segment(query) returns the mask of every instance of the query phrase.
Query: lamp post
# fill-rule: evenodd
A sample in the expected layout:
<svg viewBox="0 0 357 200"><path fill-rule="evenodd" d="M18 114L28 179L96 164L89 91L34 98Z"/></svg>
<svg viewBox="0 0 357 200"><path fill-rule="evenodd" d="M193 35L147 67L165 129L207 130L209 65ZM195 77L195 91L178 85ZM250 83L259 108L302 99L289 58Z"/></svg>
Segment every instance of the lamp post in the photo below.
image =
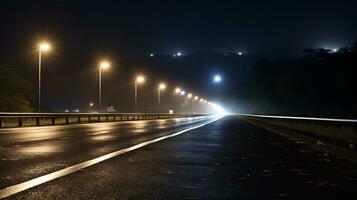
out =
<svg viewBox="0 0 357 200"><path fill-rule="evenodd" d="M39 56L38 71L38 112L41 112L41 75L42 59L42 52L47 52L51 49L50 45L46 42L42 42L44 43L40 43L38 47L39 52Z"/></svg>
<svg viewBox="0 0 357 200"><path fill-rule="evenodd" d="M192 103L192 111L194 114L197 109L195 109L194 100L195 102L199 100L199 96L195 96ZM196 103L196 105L197 105L197 104Z"/></svg>
<svg viewBox="0 0 357 200"><path fill-rule="evenodd" d="M160 83L158 87L158 100L157 98L158 102L158 108L160 112L160 105L161 101L160 96L161 90L167 89L166 88L166 84L164 83Z"/></svg>
<svg viewBox="0 0 357 200"><path fill-rule="evenodd" d="M102 75L102 70L105 70L109 68L110 67L110 63L107 61L102 61L99 65L99 89L98 93L99 92L98 96L99 100L99 113L101 113L102 101L102 93L101 95L102 91L101 90L102 85L101 81L102 83L102 79L101 75L102 77L101 73Z"/></svg>
<svg viewBox="0 0 357 200"><path fill-rule="evenodd" d="M189 103L192 103L191 104L191 112L193 112L193 97L192 93L189 93L187 96L188 100L189 98ZM190 102L190 101L191 101L192 102Z"/></svg>
<svg viewBox="0 0 357 200"><path fill-rule="evenodd" d="M176 89L175 87L175 94L178 94L182 91L181 88L177 87Z"/></svg>
<svg viewBox="0 0 357 200"><path fill-rule="evenodd" d="M135 113L136 111L137 113L137 105L138 89L138 84L140 84L144 82L145 81L145 77L141 75L140 75L138 76L137 76L135 80L134 95Z"/></svg>

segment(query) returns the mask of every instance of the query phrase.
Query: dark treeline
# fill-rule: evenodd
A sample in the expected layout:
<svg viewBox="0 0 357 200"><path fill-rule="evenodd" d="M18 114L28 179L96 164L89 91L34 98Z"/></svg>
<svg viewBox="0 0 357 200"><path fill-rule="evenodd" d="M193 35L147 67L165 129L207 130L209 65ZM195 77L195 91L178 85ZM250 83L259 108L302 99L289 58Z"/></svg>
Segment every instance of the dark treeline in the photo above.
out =
<svg viewBox="0 0 357 200"><path fill-rule="evenodd" d="M32 89L32 83L29 81L22 78L22 76L12 69L0 65L0 112L32 112L31 100L33 96Z"/></svg>
<svg viewBox="0 0 357 200"><path fill-rule="evenodd" d="M303 116L330 117L353 118L357 118L357 69L357 42L350 48L341 48L338 52L334 52L324 49L306 49L302 57L291 59L277 59L273 60L263 59L258 62L253 66L251 75L245 83L241 85L236 98L240 100L239 108L241 112L263 114L273 114Z"/></svg>

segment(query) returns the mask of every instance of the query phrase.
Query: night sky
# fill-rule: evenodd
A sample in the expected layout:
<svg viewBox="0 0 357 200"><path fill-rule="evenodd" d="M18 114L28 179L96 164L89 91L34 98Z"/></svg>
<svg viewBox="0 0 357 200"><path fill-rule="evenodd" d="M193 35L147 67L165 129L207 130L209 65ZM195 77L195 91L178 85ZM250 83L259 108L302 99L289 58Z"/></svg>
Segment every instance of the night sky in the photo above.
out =
<svg viewBox="0 0 357 200"><path fill-rule="evenodd" d="M236 78L243 79L253 61L261 56L273 57L298 55L306 48L338 48L351 45L357 38L357 1L351 1L264 1L120 1L66 1L0 0L0 64L18 69L28 79L36 81L37 60L36 45L42 38L51 41L54 51L44 57L44 102L54 110L79 107L84 108L89 102L96 101L97 88L97 64L101 58L109 58L113 64L113 68L104 74L104 88L103 100L106 105L114 105L120 111L129 111L132 107L132 78L138 73L145 73L149 79L147 85L143 87L142 101L155 101L154 86L162 79L173 87L177 85L187 88L193 92L221 102L227 101L225 92L234 90L234 85L239 84ZM204 62L205 57L193 58L191 56L206 52L236 52L241 51L246 54L237 67L234 61L213 60ZM222 74L223 80L222 85L212 85L211 77L216 73ZM161 57L157 55L171 55L181 51L184 56L178 59ZM147 57L152 53L156 54L154 58ZM192 62L198 67L188 67ZM149 104L144 108L150 111ZM166 94L165 98L169 99L170 95ZM168 67L163 67L163 62Z"/></svg>

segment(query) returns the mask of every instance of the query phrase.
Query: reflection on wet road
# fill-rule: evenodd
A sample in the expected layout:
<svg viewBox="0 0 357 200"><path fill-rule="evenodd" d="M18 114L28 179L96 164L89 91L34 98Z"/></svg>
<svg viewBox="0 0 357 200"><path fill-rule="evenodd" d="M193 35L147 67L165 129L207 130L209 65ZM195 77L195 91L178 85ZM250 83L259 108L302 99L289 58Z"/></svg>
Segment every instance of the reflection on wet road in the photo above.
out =
<svg viewBox="0 0 357 200"><path fill-rule="evenodd" d="M210 122L207 118L171 120L127 122L80 125L64 127L44 127L38 132L29 129L32 136L27 136L18 128L0 133L1 153L1 189L27 180L32 180L32 184L37 184L50 179L55 176L75 171L68 175L37 186L11 196L14 199L338 199L353 199L357 193L357 165L332 155L314 150L302 142L291 141L276 134L247 123L233 116L228 116L201 127L200 125ZM140 146L149 141L155 141L183 130L190 130L185 134L145 146ZM86 168L80 168L114 155L108 152L120 155ZM45 177L39 177L49 172L59 172ZM25 184L18 187L27 188ZM47 133L54 130L54 134Z"/></svg>
<svg viewBox="0 0 357 200"><path fill-rule="evenodd" d="M28 180L93 158L133 145L155 138L156 138L205 122L211 119L204 117L198 118L173 119L161 120L131 121L121 122L99 123L62 126L56 126L4 129L0 130L0 159L1 172L0 187L2 188Z"/></svg>

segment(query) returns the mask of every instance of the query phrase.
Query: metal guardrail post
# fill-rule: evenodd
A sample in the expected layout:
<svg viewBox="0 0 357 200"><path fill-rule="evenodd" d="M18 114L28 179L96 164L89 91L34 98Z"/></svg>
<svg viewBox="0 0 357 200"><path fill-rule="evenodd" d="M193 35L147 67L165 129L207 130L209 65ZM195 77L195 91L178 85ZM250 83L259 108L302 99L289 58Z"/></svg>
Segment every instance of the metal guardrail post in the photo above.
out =
<svg viewBox="0 0 357 200"><path fill-rule="evenodd" d="M22 118L20 116L18 119L18 126L21 127L22 127L23 123Z"/></svg>
<svg viewBox="0 0 357 200"><path fill-rule="evenodd" d="M166 119L167 119L198 116L199 115L175 115L177 114L172 115L163 113L112 113L108 114L96 113L0 113L0 128L4 127L8 127L7 122L11 123L15 122L19 127L24 126L33 126L35 121L35 126L48 125L55 125L59 123L57 118L60 118L60 121L64 120L66 121L59 124L71 124L70 119L72 118L73 123L79 123L104 122L118 121L141 120ZM42 124L41 120L47 122Z"/></svg>

